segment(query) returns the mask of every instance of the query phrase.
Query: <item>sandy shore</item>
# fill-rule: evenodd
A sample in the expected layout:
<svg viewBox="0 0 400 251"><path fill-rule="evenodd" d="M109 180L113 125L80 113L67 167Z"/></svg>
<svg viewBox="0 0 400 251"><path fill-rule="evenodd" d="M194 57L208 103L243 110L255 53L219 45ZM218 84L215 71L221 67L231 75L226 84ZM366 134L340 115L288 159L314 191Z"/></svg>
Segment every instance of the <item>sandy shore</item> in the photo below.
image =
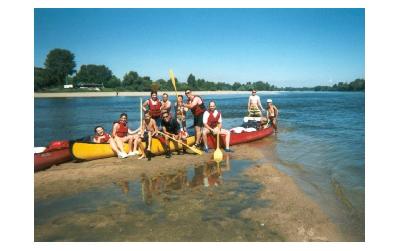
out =
<svg viewBox="0 0 400 251"><path fill-rule="evenodd" d="M61 93L34 93L34 97L37 98L46 98L67 97L106 97L117 96L117 92L77 92L63 93L59 92ZM217 95L238 94L250 94L250 92L248 91L196 91L195 93L199 95ZM149 96L149 92L118 92L118 96ZM171 95L175 96L175 92L167 91L166 93L171 96ZM182 92L178 92L178 93L183 95L184 94L183 90ZM164 93L164 91L159 91L159 94ZM263 91L258 92L263 94Z"/></svg>
<svg viewBox="0 0 400 251"><path fill-rule="evenodd" d="M319 206L303 193L295 183L292 178L281 172L271 165L261 163L247 169L245 173L249 178L262 185L261 191L257 194L258 198L270 201L265 207L247 208L240 212L240 218L249 219L256 222L261 226L265 225L280 236L286 241L341 241L345 240L337 228L324 213ZM132 180L138 178L143 174L150 176L162 173L175 172L180 169L195 165L199 165L211 159L212 153L201 155L192 155L174 156L166 162L164 156L156 157L151 161L134 159L136 158L124 159L111 158L79 163L67 163L53 167L46 171L35 173L35 200L47 199L79 193L88 189L120 181ZM264 156L260 150L252 145L247 144L234 147L235 152L230 155L230 159L259 159Z"/></svg>

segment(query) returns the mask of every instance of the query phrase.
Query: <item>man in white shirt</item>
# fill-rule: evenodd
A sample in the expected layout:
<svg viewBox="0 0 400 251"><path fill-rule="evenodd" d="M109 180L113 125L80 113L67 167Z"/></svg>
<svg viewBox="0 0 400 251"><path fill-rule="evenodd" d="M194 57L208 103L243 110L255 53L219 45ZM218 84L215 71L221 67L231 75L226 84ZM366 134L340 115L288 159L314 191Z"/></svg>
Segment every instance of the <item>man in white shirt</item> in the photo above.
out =
<svg viewBox="0 0 400 251"><path fill-rule="evenodd" d="M260 111L265 111L261 104L260 98L257 94L256 96L256 91L257 90L253 89L248 101L248 107L249 117L260 117L262 116L262 112Z"/></svg>
<svg viewBox="0 0 400 251"><path fill-rule="evenodd" d="M216 109L216 105L215 101L210 101L208 110L204 112L203 117L203 124L204 126L203 131L203 135L204 151L208 153L207 135L210 133L217 135L218 131L220 135L226 135L226 140L225 144L226 148L224 150L227 152L233 152L229 147L230 137L230 133L228 130L222 129L222 117L221 112L217 111Z"/></svg>

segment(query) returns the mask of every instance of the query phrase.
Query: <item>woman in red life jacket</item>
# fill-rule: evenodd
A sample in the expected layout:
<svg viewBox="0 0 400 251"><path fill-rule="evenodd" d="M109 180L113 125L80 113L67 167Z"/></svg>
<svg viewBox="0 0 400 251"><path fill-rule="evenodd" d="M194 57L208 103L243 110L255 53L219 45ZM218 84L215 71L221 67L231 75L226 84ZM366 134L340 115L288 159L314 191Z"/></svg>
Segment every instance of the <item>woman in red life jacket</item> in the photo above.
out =
<svg viewBox="0 0 400 251"><path fill-rule="evenodd" d="M210 133L217 135L218 131L220 135L226 135L225 149L223 149L227 152L233 152L229 147L230 137L230 133L228 130L222 129L222 117L221 112L217 111L216 109L216 105L215 101L210 101L209 104L209 108L208 110L204 112L203 119L204 128L203 129L203 135L204 151L208 153L207 136Z"/></svg>
<svg viewBox="0 0 400 251"><path fill-rule="evenodd" d="M123 158L125 158L129 156L134 156L138 154L137 147L141 140L138 133L140 129L133 131L129 129L127 123L127 119L128 117L126 113L122 113L119 120L113 123L112 136L118 146L122 150L118 156L118 157ZM125 143L128 142L129 150L128 154L126 154L123 147L123 143Z"/></svg>
<svg viewBox="0 0 400 251"><path fill-rule="evenodd" d="M185 95L187 96L189 103L184 105L186 108L191 109L194 118L195 136L196 138L195 147L198 147L200 143L201 139L201 130L203 126L203 113L205 112L206 108L204 104L203 99L199 96L195 96L190 89L186 89L188 90L185 90Z"/></svg>
<svg viewBox="0 0 400 251"><path fill-rule="evenodd" d="M96 143L109 143L112 149L118 156L126 156L126 152L125 155L122 153L124 152L123 148L119 148L116 142L108 133L104 132L104 128L101 126L96 126L94 129L95 134L93 138L93 142Z"/></svg>
<svg viewBox="0 0 400 251"><path fill-rule="evenodd" d="M142 108L144 112L149 111L151 118L156 121L157 126L160 127L161 125L161 110L162 104L160 100L158 99L156 91L151 91L151 98L147 100L143 103Z"/></svg>

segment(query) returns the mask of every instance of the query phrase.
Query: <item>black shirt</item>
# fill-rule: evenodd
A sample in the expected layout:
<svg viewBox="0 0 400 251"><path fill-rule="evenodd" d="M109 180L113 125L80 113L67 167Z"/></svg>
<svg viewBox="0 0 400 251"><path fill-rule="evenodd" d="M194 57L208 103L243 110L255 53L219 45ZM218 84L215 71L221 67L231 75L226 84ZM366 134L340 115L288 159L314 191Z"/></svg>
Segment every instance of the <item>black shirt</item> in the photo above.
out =
<svg viewBox="0 0 400 251"><path fill-rule="evenodd" d="M173 134L178 134L180 129L179 123L175 120L177 119L171 119L169 120L171 121L167 122L163 119L161 125L166 128L167 132Z"/></svg>

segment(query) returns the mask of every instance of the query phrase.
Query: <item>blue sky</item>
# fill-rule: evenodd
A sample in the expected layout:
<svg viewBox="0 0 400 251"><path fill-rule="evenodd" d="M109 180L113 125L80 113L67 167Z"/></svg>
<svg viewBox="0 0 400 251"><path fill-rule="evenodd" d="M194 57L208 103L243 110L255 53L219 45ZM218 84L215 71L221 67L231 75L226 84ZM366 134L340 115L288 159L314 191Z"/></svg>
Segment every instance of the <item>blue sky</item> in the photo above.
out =
<svg viewBox="0 0 400 251"><path fill-rule="evenodd" d="M173 69L178 80L186 81L188 75L192 73L198 78L214 81L228 82L267 81L278 86L312 86L322 84L330 85L340 81L351 81L365 75L365 26L364 9L35 9L34 42L35 53L34 62L35 66L42 67L48 52L55 48L67 49L74 53L78 70L81 64L103 64L109 67L117 77L122 78L125 73L131 70L137 71L142 76L150 76L154 81L160 78L168 79L168 70Z"/></svg>

